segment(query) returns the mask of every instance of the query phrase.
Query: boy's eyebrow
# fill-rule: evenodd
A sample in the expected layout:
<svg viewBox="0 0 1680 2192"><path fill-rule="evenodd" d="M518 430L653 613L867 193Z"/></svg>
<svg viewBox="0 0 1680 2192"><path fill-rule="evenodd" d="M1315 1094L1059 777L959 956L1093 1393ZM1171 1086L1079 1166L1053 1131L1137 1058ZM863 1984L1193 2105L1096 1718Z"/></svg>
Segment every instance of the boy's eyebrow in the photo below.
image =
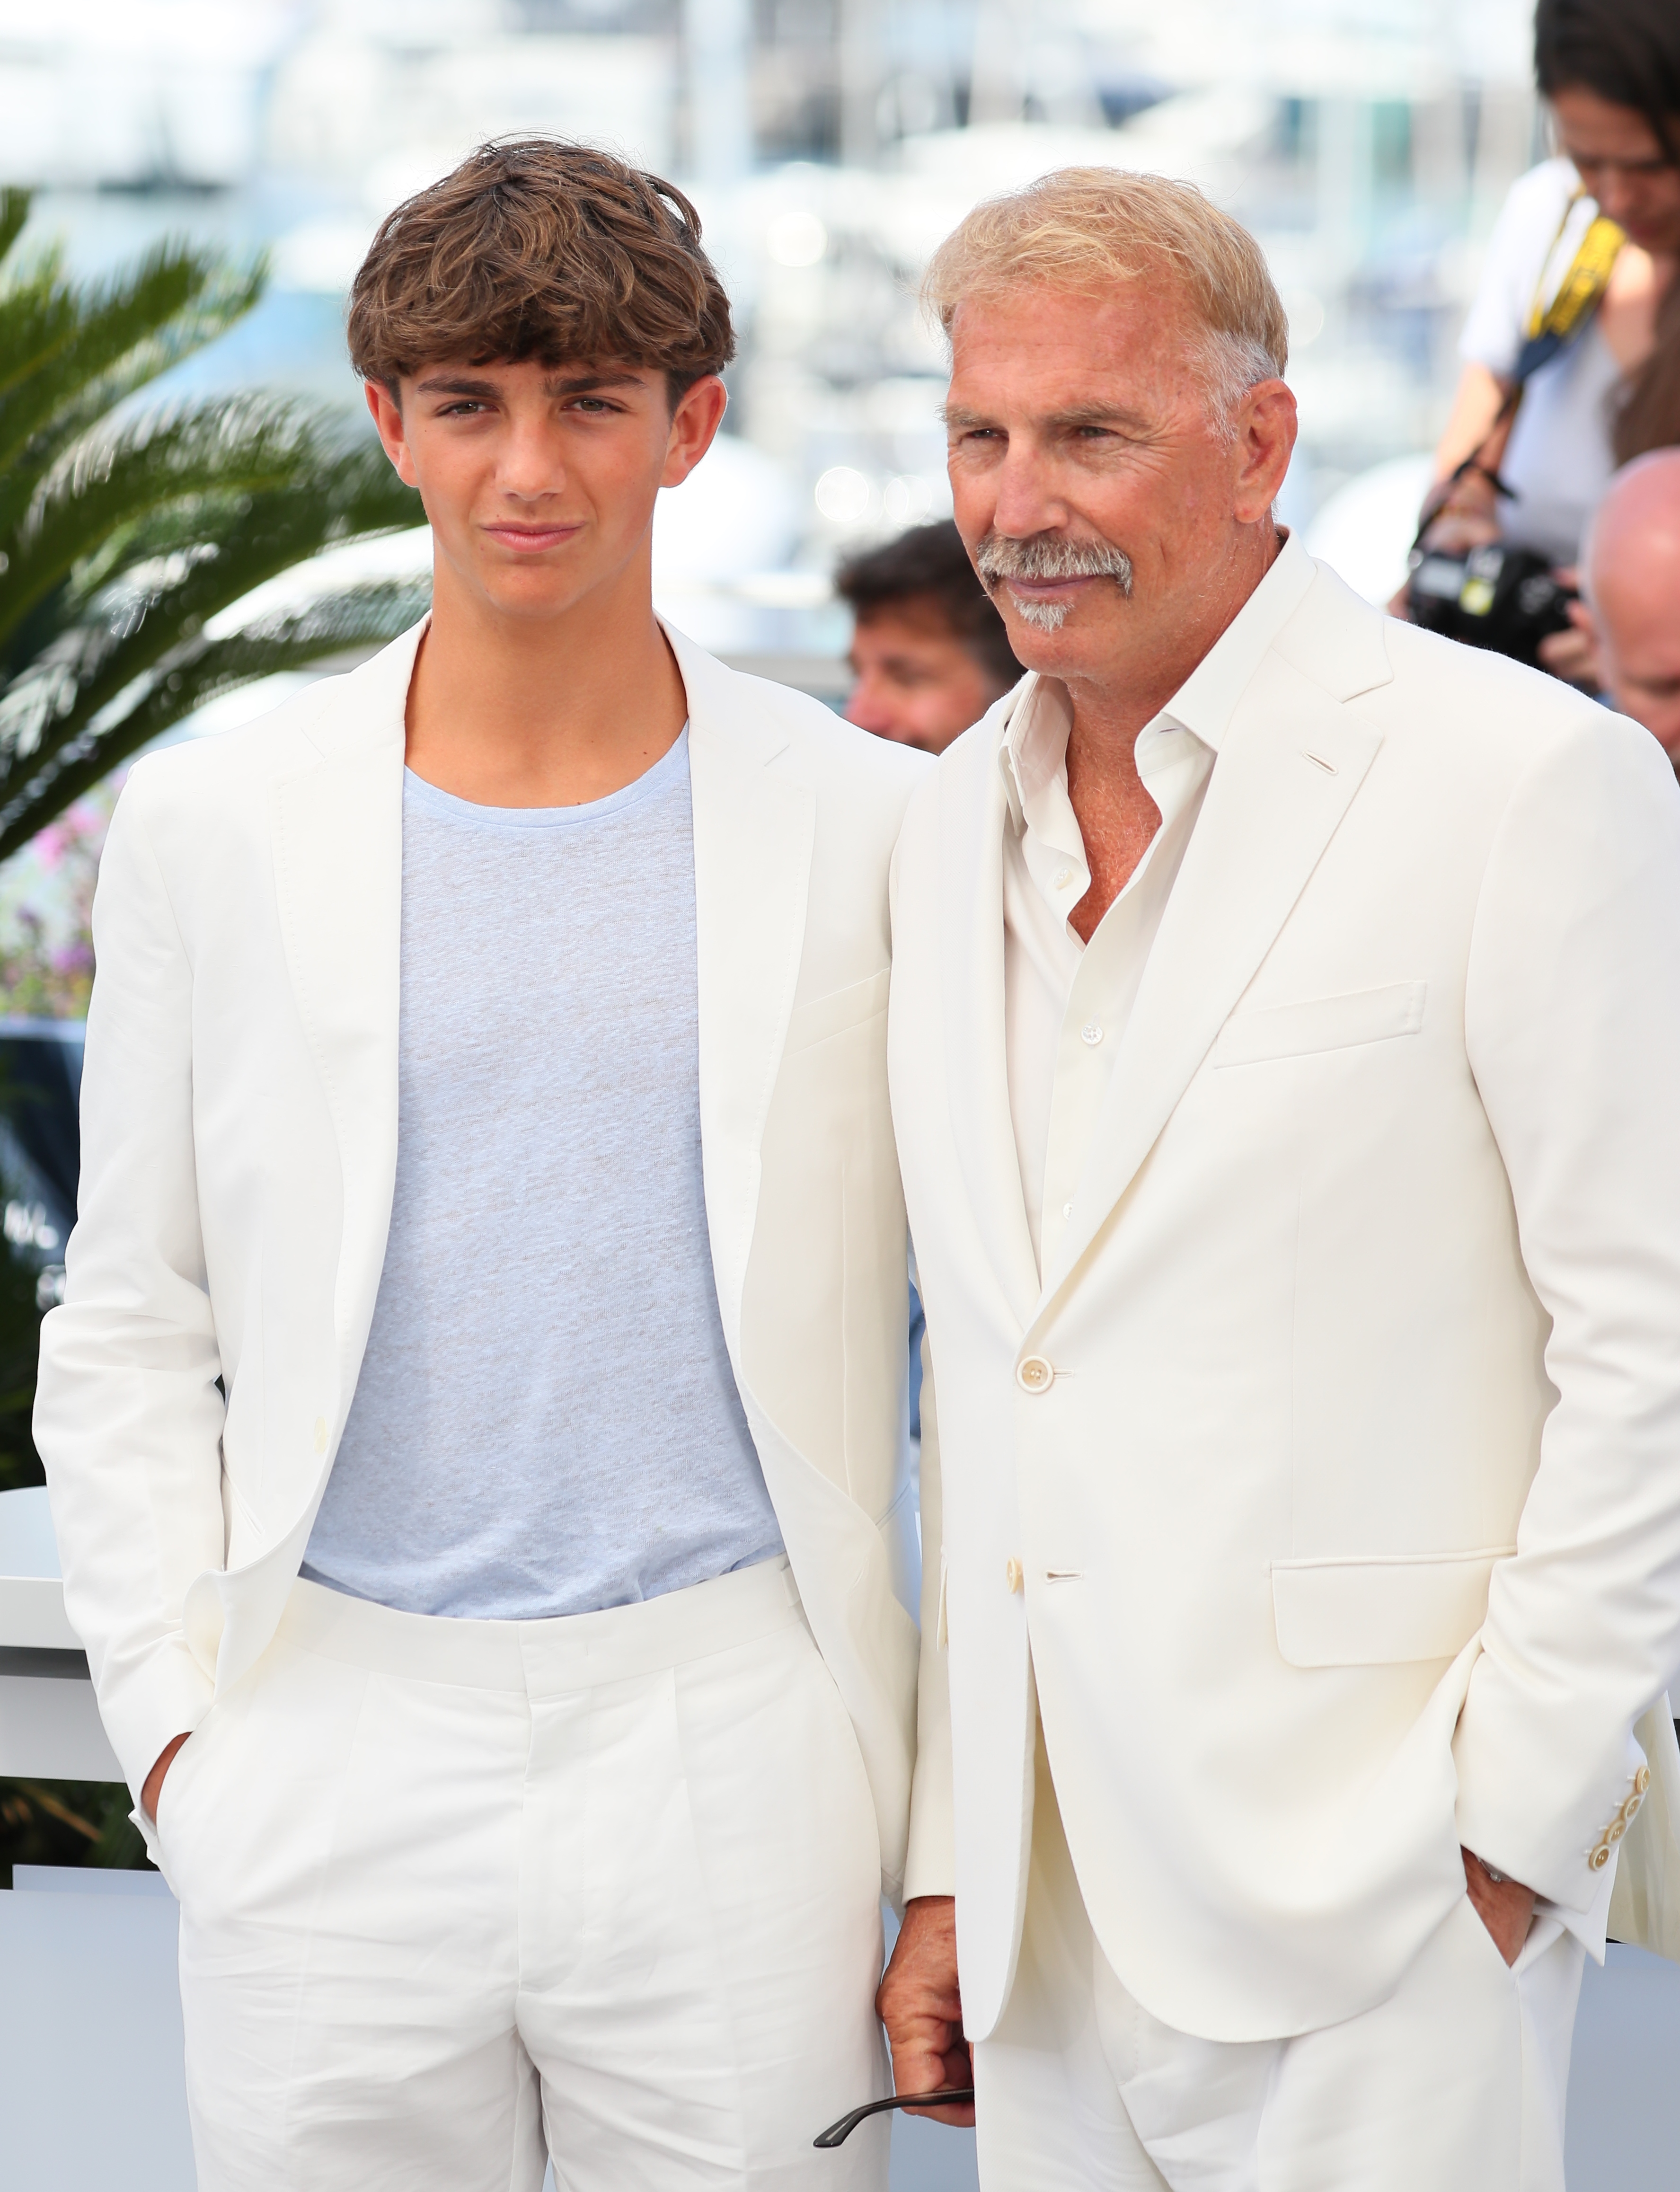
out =
<svg viewBox="0 0 1680 2192"><path fill-rule="evenodd" d="M643 385L643 374L632 368L600 368L574 374L557 374L546 377L544 383L545 393L553 395L591 392L598 389Z"/></svg>
<svg viewBox="0 0 1680 2192"><path fill-rule="evenodd" d="M547 375L543 384L545 393L553 396L589 392L602 388L642 385L642 375L633 369L603 368ZM477 399L493 399L503 392L498 382L470 375L446 374L431 375L416 384L417 392L444 394Z"/></svg>

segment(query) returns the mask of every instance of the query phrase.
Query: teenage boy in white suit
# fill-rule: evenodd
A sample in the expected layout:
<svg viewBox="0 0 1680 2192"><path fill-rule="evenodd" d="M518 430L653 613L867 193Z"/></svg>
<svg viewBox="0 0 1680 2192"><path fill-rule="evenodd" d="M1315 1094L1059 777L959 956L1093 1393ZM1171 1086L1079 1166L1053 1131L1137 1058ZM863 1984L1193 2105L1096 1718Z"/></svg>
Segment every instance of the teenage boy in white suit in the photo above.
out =
<svg viewBox="0 0 1680 2192"><path fill-rule="evenodd" d="M594 151L534 140L489 147L385 222L353 292L351 347L387 453L423 499L437 548L430 622L246 730L140 762L119 802L100 879L83 1101L83 1184L64 1304L45 1324L37 1421L73 1618L151 1847L180 1897L189 2094L202 2187L535 2190L549 2150L567 2188L883 2185L886 2133L873 2125L837 2156L812 2151L814 2132L881 2086L879 1898L901 1875L914 1721L913 1520L904 1487L906 1231L886 1096L887 860L920 762L795 694L732 673L654 619L649 571L654 499L701 460L723 418L729 310L681 194Z"/></svg>
<svg viewBox="0 0 1680 2192"><path fill-rule="evenodd" d="M1294 436L1283 311L1254 241L1187 186L1092 169L976 209L935 258L929 288L952 341L949 457L957 523L1032 676L948 752L914 799L896 854L890 1060L894 1116L929 1330L922 1472L927 1595L907 1921L882 1993L901 2089L929 2092L974 2068L986 2191L1561 2192L1563 2102L1581 1961L1615 1932L1677 1948L1676 1751L1664 1691L1680 1652L1680 794L1649 736L1554 682L1383 619L1277 530L1271 514Z"/></svg>

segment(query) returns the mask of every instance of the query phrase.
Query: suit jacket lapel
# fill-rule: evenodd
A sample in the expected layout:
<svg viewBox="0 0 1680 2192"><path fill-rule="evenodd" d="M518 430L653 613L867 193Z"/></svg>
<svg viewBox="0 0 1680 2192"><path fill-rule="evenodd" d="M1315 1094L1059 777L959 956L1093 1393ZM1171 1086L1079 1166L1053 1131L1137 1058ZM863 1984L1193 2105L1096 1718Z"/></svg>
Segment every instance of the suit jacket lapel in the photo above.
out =
<svg viewBox="0 0 1680 2192"><path fill-rule="evenodd" d="M404 706L421 625L326 691L310 734L320 760L277 785L272 795L272 840L279 920L294 996L323 1082L338 1144L342 1188L342 1223L334 1301L340 1372L337 1433L360 1367L386 1253L397 1156Z"/></svg>
<svg viewBox="0 0 1680 2192"><path fill-rule="evenodd" d="M969 1206L1005 1304L1018 1328L1026 1329L1039 1293L1038 1274L1026 1210L1009 1101L1007 1067L1003 898L1003 847L1009 808L997 757L1014 707L1005 706L975 731L957 764L946 763L940 786L941 980L946 1093L956 1151L968 1188Z"/></svg>
<svg viewBox="0 0 1680 2192"><path fill-rule="evenodd" d="M740 1306L761 1184L763 1136L793 1003L804 941L815 819L815 797L810 788L777 773L774 765L787 739L753 704L753 687L666 626L688 695L696 899L700 1112L704 1183L713 1265L724 1332L740 1377Z"/></svg>
<svg viewBox="0 0 1680 2192"><path fill-rule="evenodd" d="M1357 792L1381 742L1380 731L1356 719L1275 649L1263 663L1231 722L1149 959L1064 1236L1045 1267L1041 1316L1075 1268L1129 1185L1236 1003L1254 978Z"/></svg>

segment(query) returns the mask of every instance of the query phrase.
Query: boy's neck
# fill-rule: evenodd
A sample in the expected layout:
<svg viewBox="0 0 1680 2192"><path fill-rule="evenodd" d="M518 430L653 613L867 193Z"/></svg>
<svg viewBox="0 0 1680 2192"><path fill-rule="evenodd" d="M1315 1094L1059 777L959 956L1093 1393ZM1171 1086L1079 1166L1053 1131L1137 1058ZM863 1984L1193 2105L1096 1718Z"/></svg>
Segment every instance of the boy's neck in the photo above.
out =
<svg viewBox="0 0 1680 2192"><path fill-rule="evenodd" d="M441 559L435 576L432 619L416 659L406 707L407 765L425 780L475 804L511 808L579 805L608 796L644 774L676 740L687 716L687 702L680 672L653 611L645 558L557 615L510 614L463 586Z"/></svg>

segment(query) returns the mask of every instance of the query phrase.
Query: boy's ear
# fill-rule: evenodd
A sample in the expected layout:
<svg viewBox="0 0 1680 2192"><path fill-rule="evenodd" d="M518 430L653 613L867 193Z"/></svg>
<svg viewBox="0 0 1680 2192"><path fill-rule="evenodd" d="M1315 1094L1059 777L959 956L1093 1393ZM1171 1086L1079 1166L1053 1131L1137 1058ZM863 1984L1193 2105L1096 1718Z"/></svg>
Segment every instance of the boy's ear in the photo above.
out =
<svg viewBox="0 0 1680 2192"><path fill-rule="evenodd" d="M405 483L411 487L419 486L406 435L399 389L382 381L369 380L363 384L366 402L386 454Z"/></svg>
<svg viewBox="0 0 1680 2192"><path fill-rule="evenodd" d="M718 431L728 406L728 395L720 375L707 374L691 385L678 400L672 415L665 467L661 475L660 486L671 487L683 483L707 452Z"/></svg>

